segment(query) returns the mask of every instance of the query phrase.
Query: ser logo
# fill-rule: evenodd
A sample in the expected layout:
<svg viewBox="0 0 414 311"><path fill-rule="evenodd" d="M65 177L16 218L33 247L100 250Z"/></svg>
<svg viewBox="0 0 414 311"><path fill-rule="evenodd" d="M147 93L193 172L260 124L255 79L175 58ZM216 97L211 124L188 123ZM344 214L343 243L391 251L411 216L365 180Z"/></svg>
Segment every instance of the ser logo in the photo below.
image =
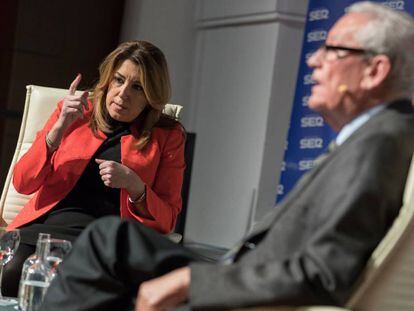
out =
<svg viewBox="0 0 414 311"><path fill-rule="evenodd" d="M309 20L310 22L320 20L325 20L329 18L329 10L327 9L318 9L311 11L309 14Z"/></svg>
<svg viewBox="0 0 414 311"><path fill-rule="evenodd" d="M325 30L314 30L316 31L309 32L307 35L307 42L312 42L325 41L325 40L327 36L327 31Z"/></svg>
<svg viewBox="0 0 414 311"><path fill-rule="evenodd" d="M317 127L322 127L324 126L324 122L322 117L320 116L308 116L310 117L305 117L301 118L301 126L302 128Z"/></svg>
<svg viewBox="0 0 414 311"><path fill-rule="evenodd" d="M303 107L307 107L308 105L309 96L303 96L302 99L302 105Z"/></svg>
<svg viewBox="0 0 414 311"><path fill-rule="evenodd" d="M383 5L389 7L393 9L400 10L404 10L405 8L405 1L401 0L390 0L392 1L387 1L380 3Z"/></svg>
<svg viewBox="0 0 414 311"><path fill-rule="evenodd" d="M314 166L314 161L312 160L302 160L300 161L299 162L299 170L302 171L306 171L312 169Z"/></svg>
<svg viewBox="0 0 414 311"><path fill-rule="evenodd" d="M323 139L318 137L314 137L316 138L304 138L299 141L300 149L322 149L323 147Z"/></svg>
<svg viewBox="0 0 414 311"><path fill-rule="evenodd" d="M285 171L286 169L286 162L284 161L282 161L281 166L281 171Z"/></svg>

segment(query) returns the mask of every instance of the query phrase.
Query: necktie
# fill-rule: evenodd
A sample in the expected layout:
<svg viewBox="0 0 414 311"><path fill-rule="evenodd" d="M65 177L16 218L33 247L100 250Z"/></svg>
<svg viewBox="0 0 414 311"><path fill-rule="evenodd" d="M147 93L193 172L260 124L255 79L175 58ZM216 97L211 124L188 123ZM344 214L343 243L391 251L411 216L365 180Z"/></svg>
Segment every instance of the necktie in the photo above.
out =
<svg viewBox="0 0 414 311"><path fill-rule="evenodd" d="M336 141L334 140L332 140L329 144L325 152L320 155L316 158L314 160L314 166L318 166L334 151L337 146Z"/></svg>

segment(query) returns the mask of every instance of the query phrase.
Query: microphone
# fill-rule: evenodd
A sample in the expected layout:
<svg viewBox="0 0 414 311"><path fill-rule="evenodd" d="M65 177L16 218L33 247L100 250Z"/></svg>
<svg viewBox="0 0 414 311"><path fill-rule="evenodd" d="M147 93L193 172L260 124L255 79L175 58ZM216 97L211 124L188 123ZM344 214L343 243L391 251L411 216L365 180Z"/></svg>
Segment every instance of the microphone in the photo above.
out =
<svg viewBox="0 0 414 311"><path fill-rule="evenodd" d="M345 84L340 84L337 89L338 92L343 94L347 92L348 90L348 86Z"/></svg>

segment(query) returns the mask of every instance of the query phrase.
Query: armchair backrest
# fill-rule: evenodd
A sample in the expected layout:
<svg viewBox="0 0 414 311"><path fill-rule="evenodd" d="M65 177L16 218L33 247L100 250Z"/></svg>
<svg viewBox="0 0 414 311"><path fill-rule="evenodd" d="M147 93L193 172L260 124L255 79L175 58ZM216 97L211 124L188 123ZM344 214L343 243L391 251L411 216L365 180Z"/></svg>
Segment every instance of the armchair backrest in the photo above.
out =
<svg viewBox="0 0 414 311"><path fill-rule="evenodd" d="M365 269L357 285L355 293L347 305L350 310L368 310L383 311L381 310L405 311L414 310L414 158L413 158L406 183L402 206L398 216L385 237L378 246L371 256Z"/></svg>
<svg viewBox="0 0 414 311"><path fill-rule="evenodd" d="M0 201L0 214L4 225L11 222L17 214L27 202L31 196L19 194L15 189L12 183L12 174L15 163L25 154L32 144L38 131L41 130L47 120L56 107L57 103L68 93L68 90L56 88L28 85L27 88L25 104L20 131L14 155L5 182ZM180 105L167 104L163 112L176 119L180 119L182 108Z"/></svg>

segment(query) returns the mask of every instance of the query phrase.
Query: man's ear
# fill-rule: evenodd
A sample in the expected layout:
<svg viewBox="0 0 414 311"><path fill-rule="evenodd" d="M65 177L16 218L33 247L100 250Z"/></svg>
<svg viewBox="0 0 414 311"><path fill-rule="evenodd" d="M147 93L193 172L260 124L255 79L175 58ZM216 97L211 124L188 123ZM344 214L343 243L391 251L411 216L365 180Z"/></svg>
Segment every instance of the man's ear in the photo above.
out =
<svg viewBox="0 0 414 311"><path fill-rule="evenodd" d="M383 83L386 79L390 73L391 69L391 62L388 56L384 55L377 55L369 60L369 65L365 68L363 77L361 81L361 88L366 90L370 90L377 87Z"/></svg>

